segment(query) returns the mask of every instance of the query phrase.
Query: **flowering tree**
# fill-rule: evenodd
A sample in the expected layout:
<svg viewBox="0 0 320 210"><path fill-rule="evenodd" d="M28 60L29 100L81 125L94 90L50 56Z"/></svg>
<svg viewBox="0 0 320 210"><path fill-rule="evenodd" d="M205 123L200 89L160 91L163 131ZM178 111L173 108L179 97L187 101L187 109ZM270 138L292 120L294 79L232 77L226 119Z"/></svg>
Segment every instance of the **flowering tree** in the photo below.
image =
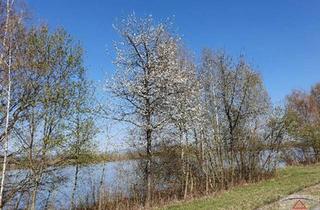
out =
<svg viewBox="0 0 320 210"><path fill-rule="evenodd" d="M170 33L169 24L155 24L151 16L141 19L132 15L118 24L115 28L121 36L122 40L115 44L117 55L114 63L118 69L112 81L107 84L107 88L117 99L117 109L115 112L114 119L132 124L138 132L143 150L143 160L145 160L144 172L145 182L145 206L150 204L152 188L152 177L153 149L156 142L159 138L160 133L172 120L172 115L168 114L178 102L178 97L185 90L181 88L188 80L185 68L181 68L180 58L181 48L179 42L180 38Z"/></svg>

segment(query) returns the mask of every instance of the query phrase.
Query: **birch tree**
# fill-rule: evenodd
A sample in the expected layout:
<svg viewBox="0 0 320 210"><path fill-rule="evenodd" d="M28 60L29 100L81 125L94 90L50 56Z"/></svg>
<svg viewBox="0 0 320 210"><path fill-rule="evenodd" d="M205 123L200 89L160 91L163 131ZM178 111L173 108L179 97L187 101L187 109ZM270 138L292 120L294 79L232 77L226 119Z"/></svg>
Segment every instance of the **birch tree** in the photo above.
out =
<svg viewBox="0 0 320 210"><path fill-rule="evenodd" d="M27 54L26 50L28 47L27 38L28 36L27 31L24 25L24 12L17 14L15 6L11 0L6 6L7 13L3 12L7 16L1 24L6 27L1 28L0 32L1 39L6 40L1 48L2 52L1 67L1 111L0 120L1 126L0 139L4 146L4 167L2 168L5 176L5 172L8 167L7 161L7 157L19 156L22 149L14 147L17 138L19 138L20 133L16 130L19 123L21 123L26 111L34 102L34 100L37 95L39 85L35 85L32 81L37 80L36 76L31 78L31 73L29 63L34 59L27 59ZM10 187L4 188L5 182L2 186L2 205L18 191L25 187L25 180L21 180L21 184L17 183L11 183L8 175L1 180L7 182ZM7 139L10 135L10 141ZM9 159L13 160L14 158Z"/></svg>
<svg viewBox="0 0 320 210"><path fill-rule="evenodd" d="M67 163L72 156L71 149L74 143L69 132L74 131L75 127L69 127L72 123L73 117L77 111L74 107L82 95L79 93L81 84L83 81L84 69L82 65L82 51L81 47L74 43L69 35L64 30L58 30L50 33L48 27L42 26L38 28L33 28L25 33L25 45L21 50L24 56L23 77L20 78L21 89L27 99L23 101L24 108L18 122L14 127L15 133L19 134L16 139L16 148L19 148L19 155L27 161L20 161L20 167L28 168L29 186L31 193L30 209L35 209L37 205L38 195L39 189L48 191L49 193L63 181L67 177L61 177L57 171L58 167ZM22 98L18 94L16 99Z"/></svg>
<svg viewBox="0 0 320 210"><path fill-rule="evenodd" d="M262 80L259 74L241 57L236 61L223 52L213 53L207 50L204 55L201 73L201 80L203 95L205 115L205 121L210 126L204 125L208 135L206 135L207 157L210 163L209 170L212 177L218 177L218 179L213 178L212 181L213 186L224 187L235 184L239 180L249 180L254 179L256 175L265 171L261 165L261 156L263 152L260 148L262 147L267 148L270 142L277 141L284 131L279 124L268 128L268 123L272 116L270 114L272 109L269 97ZM274 135L277 129L279 135Z"/></svg>
<svg viewBox="0 0 320 210"><path fill-rule="evenodd" d="M209 185L216 185L210 181L214 181L216 176L222 186L223 185L225 177L224 175L225 149L222 137L220 121L221 117L219 113L221 109L220 99L217 94L218 92L218 79L215 63L214 56L213 52L209 49L205 49L202 54L202 58L201 65L199 71L199 78L201 86L201 100L203 109L202 133L203 149L203 159L205 162L205 169L203 169L206 175L206 191L208 191ZM221 186L213 186L216 187L223 187Z"/></svg>
<svg viewBox="0 0 320 210"><path fill-rule="evenodd" d="M6 5L6 18L4 28L5 26L2 46L2 50L0 56L0 62L3 67L4 80L6 80L6 83L4 88L6 95L5 121L4 135L4 139L3 143L4 147L4 154L3 161L1 178L0 195L0 208L2 209L3 200L3 196L5 180L6 171L7 163L8 148L9 140L9 120L10 116L11 88L11 73L12 63L11 36L10 34L12 29L11 26L10 18L12 3L14 3L9 0L7 0Z"/></svg>
<svg viewBox="0 0 320 210"><path fill-rule="evenodd" d="M91 85L85 78L84 71L79 71L79 81L74 84L75 98L74 102L71 108L73 110L69 118L69 122L65 129L72 131L68 134L68 138L73 139L68 146L70 153L69 158L73 160L73 164L75 165L75 170L73 184L73 188L71 194L71 204L70 209L75 209L76 205L76 201L75 199L78 186L78 181L80 169L81 165L86 162L90 160L90 155L94 150L93 148L94 144L93 140L98 131L95 125L93 118L93 113L95 110L93 94Z"/></svg>

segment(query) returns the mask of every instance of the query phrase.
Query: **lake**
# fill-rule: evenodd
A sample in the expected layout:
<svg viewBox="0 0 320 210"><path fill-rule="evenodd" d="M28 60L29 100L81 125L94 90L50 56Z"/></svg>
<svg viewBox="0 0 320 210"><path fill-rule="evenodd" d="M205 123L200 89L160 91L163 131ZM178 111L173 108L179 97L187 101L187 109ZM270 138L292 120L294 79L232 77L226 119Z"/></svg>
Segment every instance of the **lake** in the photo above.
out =
<svg viewBox="0 0 320 210"><path fill-rule="evenodd" d="M115 162L110 162L94 164L83 166L80 167L78 176L77 187L75 195L76 204L82 201L84 202L92 202L94 191L96 197L98 195L99 187L102 179L103 190L111 194L120 193L120 192L125 194L129 192L130 180L134 179L132 171L136 161L117 161ZM48 200L50 205L60 209L66 209L70 208L72 191L74 186L74 179L76 167L74 166L67 166L54 171L54 176L59 177L66 177L67 179L53 189L41 188L38 192L36 205L38 209L43 209ZM21 170L14 170L9 172L11 176L11 182L15 181L18 182L23 179L23 177L27 176L27 172L21 173ZM18 200L20 196L17 197L7 204L5 209L12 209ZM22 197L19 203L19 208L25 208L28 202Z"/></svg>

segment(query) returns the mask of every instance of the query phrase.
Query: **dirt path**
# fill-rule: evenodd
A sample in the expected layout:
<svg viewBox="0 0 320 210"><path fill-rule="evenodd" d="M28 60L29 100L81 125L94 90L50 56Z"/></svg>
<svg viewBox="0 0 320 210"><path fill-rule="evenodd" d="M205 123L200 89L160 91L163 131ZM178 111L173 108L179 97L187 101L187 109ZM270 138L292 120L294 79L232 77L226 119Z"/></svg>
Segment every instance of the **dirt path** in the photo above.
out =
<svg viewBox="0 0 320 210"><path fill-rule="evenodd" d="M298 192L281 199L278 201L265 206L258 209L259 210L289 210L293 209L293 207L298 201L299 200L306 206L308 210L320 210L320 184L318 184L304 189Z"/></svg>

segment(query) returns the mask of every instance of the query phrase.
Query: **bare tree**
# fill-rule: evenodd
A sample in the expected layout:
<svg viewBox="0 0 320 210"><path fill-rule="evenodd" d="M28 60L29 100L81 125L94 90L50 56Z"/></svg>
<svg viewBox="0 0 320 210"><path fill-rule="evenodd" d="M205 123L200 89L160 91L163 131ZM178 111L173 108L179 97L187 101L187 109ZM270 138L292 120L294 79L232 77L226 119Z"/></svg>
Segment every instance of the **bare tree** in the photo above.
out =
<svg viewBox="0 0 320 210"><path fill-rule="evenodd" d="M223 52L212 53L210 50L205 50L203 56L203 63L200 70L200 79L203 95L202 93L204 116L204 123L202 127L205 131L204 135L205 143L206 158L208 162L206 173L209 173L211 178L207 181L210 186L214 188L220 188L227 187L234 184L240 180L244 180L249 181L256 178L259 174L264 172L262 157L265 152L265 148L269 148L272 144L279 141L285 131L281 118L275 123L267 125L272 118L270 114L272 109L269 97L263 85L262 79L246 61L242 56L236 62L230 57Z"/></svg>
<svg viewBox="0 0 320 210"><path fill-rule="evenodd" d="M320 92L320 85L316 84L313 88L312 86L310 93L301 91L293 91L287 98L287 114L286 112L287 119L290 123L289 129L289 133L294 139L295 144L300 147L304 155L304 159L298 161L312 162L320 160L320 141L319 137L320 119L320 102L319 98Z"/></svg>

